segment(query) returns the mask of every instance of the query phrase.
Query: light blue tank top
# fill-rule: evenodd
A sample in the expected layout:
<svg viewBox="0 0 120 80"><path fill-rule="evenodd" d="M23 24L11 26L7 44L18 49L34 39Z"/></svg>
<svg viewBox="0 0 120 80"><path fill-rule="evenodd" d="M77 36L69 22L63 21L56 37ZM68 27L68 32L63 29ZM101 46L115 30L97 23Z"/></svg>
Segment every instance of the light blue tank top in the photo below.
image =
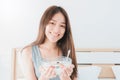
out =
<svg viewBox="0 0 120 80"><path fill-rule="evenodd" d="M33 63L36 76L38 79L40 77L41 73L39 70L39 66L41 65L41 61L42 57L38 46L32 46L32 59ZM51 80L60 80L59 76L58 75L54 78L49 79Z"/></svg>

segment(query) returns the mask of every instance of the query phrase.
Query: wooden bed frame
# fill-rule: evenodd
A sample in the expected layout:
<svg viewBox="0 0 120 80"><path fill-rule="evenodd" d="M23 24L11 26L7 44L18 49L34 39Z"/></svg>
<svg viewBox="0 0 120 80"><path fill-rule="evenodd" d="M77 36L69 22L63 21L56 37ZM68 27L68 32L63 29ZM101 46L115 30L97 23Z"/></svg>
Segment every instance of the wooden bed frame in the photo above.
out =
<svg viewBox="0 0 120 80"><path fill-rule="evenodd" d="M120 67L120 63L118 64L79 64L79 66L92 66L92 65L101 67L101 69L102 67L101 72L99 76L100 80L102 78L108 78L115 79L115 76L112 69L112 66L119 65ZM120 52L120 48L76 48L76 52Z"/></svg>

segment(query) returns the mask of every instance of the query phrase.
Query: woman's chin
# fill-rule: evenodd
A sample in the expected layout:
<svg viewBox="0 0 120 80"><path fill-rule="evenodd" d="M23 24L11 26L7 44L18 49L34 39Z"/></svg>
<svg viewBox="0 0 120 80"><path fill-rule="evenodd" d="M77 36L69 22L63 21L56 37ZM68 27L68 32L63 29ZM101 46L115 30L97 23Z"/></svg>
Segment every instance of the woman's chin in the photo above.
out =
<svg viewBox="0 0 120 80"><path fill-rule="evenodd" d="M50 42L55 43L59 40L56 39L51 39Z"/></svg>

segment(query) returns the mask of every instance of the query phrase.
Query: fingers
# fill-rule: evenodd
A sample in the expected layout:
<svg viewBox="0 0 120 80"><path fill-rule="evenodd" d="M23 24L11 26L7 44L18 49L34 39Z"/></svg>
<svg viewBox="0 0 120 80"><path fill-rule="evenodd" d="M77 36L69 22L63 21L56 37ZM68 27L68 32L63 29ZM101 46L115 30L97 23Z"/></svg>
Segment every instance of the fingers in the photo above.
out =
<svg viewBox="0 0 120 80"><path fill-rule="evenodd" d="M61 71L60 79L63 80L71 80L71 79L66 70L66 68L63 68L62 73Z"/></svg>
<svg viewBox="0 0 120 80"><path fill-rule="evenodd" d="M61 80L69 80L71 75L73 72L74 65L72 64L68 66L66 66L60 63L59 65L61 69L61 74L59 75L61 78ZM41 75L46 78L49 79L55 77L56 77L55 67L53 66L49 66L51 67L46 68L42 66L40 66L40 70L42 74Z"/></svg>
<svg viewBox="0 0 120 80"><path fill-rule="evenodd" d="M72 64L66 69L67 71L67 73L70 77L73 72L73 68L76 67Z"/></svg>
<svg viewBox="0 0 120 80"><path fill-rule="evenodd" d="M70 68L73 68L76 67L72 64L71 63Z"/></svg>
<svg viewBox="0 0 120 80"><path fill-rule="evenodd" d="M51 78L56 76L55 70L54 72L55 67L54 66L50 66L47 70L45 74L47 75L45 76L49 76L47 77Z"/></svg>
<svg viewBox="0 0 120 80"><path fill-rule="evenodd" d="M39 70L40 70L42 77L44 77L48 79L53 78L51 77L56 77L55 68L54 66L51 66L45 69L43 66L40 66Z"/></svg>
<svg viewBox="0 0 120 80"><path fill-rule="evenodd" d="M63 64L60 64L60 66L62 69L63 70L61 74L64 74L64 77L66 75L71 76L71 75L73 71L74 65L72 64L68 66L64 66Z"/></svg>
<svg viewBox="0 0 120 80"><path fill-rule="evenodd" d="M39 69L40 72L44 73L46 70L43 66L40 66Z"/></svg>

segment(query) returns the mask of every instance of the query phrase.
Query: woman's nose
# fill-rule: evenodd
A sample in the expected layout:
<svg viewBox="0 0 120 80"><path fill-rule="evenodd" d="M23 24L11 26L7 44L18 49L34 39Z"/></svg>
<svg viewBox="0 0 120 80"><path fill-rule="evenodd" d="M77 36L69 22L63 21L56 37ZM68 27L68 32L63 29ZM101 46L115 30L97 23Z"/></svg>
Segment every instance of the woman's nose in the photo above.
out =
<svg viewBox="0 0 120 80"><path fill-rule="evenodd" d="M61 30L60 29L59 26L55 26L54 28L54 32L57 33Z"/></svg>

